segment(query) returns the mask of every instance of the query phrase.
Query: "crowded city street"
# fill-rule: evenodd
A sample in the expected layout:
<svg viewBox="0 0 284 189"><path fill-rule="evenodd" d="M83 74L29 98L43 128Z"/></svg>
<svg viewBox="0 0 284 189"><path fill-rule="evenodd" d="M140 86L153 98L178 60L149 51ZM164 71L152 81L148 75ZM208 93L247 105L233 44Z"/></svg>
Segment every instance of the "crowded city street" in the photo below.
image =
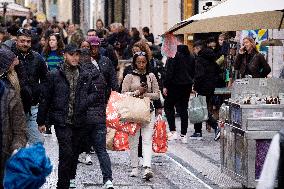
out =
<svg viewBox="0 0 284 189"><path fill-rule="evenodd" d="M57 0L0 0L0 189L205 189L238 189L245 188L268 189L284 189L284 0Z"/></svg>
<svg viewBox="0 0 284 189"><path fill-rule="evenodd" d="M129 177L129 172L130 174L128 152L109 152L112 163L116 188L127 189L176 189L180 188L197 189L240 188L243 186L238 182L233 180L225 174L221 173L220 166L220 151L218 143L214 143L209 139L212 133L207 132L204 137L209 138L202 141L195 140L188 144L183 144L179 141L175 142L169 144L169 150L167 154L155 154L153 158L153 169L155 173L155 177L151 182L140 180L142 179ZM86 165L83 163L79 163L78 170L78 176L76 180L78 188L88 188L92 189L101 188L101 179L99 168L99 164L95 154L92 155L93 165ZM45 137L47 154L51 158L53 165L57 165L58 159L57 150L58 150L56 137L54 135ZM56 188L57 173L57 169L55 168L48 178L46 184L41 188L43 189Z"/></svg>

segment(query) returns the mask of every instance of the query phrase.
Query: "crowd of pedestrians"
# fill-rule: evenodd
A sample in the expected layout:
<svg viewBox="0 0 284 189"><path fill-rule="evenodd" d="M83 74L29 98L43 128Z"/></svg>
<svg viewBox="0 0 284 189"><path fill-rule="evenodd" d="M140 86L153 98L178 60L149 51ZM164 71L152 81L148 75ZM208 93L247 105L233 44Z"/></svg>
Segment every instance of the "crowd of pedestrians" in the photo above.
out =
<svg viewBox="0 0 284 189"><path fill-rule="evenodd" d="M230 86L233 79L250 75L254 77L266 77L271 70L268 64L255 47L255 42L250 38L244 38L244 47L240 49L237 57L231 54L237 47L229 45L224 34L220 35L217 42L214 37L205 41L195 41L192 53L184 43L183 37L177 36L178 43L176 56L163 63L159 45L155 45L155 39L148 27L144 27L141 34L137 28L132 28L129 32L121 23L113 23L107 29L99 18L96 23L96 28L90 29L84 34L77 24L53 22L40 23L33 19L28 18L21 23L17 21L0 30L0 111L1 115L0 128L0 174L1 188L3 184L4 165L8 157L27 144L44 143L43 132L47 135L52 134L53 125L59 146L58 189L76 188L75 180L78 160L81 153L86 154L84 162L91 165L92 161L89 154L94 151L98 157L103 177L103 188L113 188L111 162L106 149L106 106L112 90L139 98L149 97L151 101L151 120L149 124L145 124L135 135L129 137L130 148L131 170L130 176L135 177L139 176L139 157L143 157L143 164L144 170L142 178L148 180L155 176L151 169L153 128L157 115L165 113L169 127L168 140L173 141L180 139L182 143L188 143L188 138L195 139L202 139L202 123L193 124L195 132L188 137L187 132L189 124L188 117L188 105L191 94L206 96L206 100L209 112L207 124L215 130L214 140L218 140L220 136L217 120L213 115L214 91L216 87ZM121 59L130 59L132 63L123 70L122 82L118 82L119 63ZM176 115L180 115L181 123L181 133L177 135L175 119ZM159 99L165 99L164 103Z"/></svg>

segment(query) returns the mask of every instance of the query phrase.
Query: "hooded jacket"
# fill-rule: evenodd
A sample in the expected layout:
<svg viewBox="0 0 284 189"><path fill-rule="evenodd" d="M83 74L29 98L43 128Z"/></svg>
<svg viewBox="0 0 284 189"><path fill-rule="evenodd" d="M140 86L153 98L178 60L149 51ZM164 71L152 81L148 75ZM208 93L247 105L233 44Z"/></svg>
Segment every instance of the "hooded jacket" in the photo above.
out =
<svg viewBox="0 0 284 189"><path fill-rule="evenodd" d="M216 59L216 55L213 50L208 48L203 48L205 49L200 50L195 60L195 69L194 86L195 92L196 90L198 94L205 96L209 95L213 95L217 82L218 78L219 68L217 64L215 63Z"/></svg>
<svg viewBox="0 0 284 189"><path fill-rule="evenodd" d="M166 88L174 88L174 86L179 85L186 85L188 86L193 84L194 70L195 64L193 56L190 53L187 46L185 45L178 45L177 48L177 52L174 58L171 58L167 61L165 75L163 81L163 86Z"/></svg>

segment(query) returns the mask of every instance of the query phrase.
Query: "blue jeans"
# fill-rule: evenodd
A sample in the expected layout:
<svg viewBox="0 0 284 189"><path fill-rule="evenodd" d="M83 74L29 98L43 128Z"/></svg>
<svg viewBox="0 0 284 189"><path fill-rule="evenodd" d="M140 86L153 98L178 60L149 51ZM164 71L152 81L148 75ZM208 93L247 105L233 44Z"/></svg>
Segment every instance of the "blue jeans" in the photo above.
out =
<svg viewBox="0 0 284 189"><path fill-rule="evenodd" d="M38 109L38 106L32 106L31 109L31 114L29 113L26 114L27 127L28 141L29 144L42 143L44 143L44 139L43 135L39 132L37 123L36 121Z"/></svg>

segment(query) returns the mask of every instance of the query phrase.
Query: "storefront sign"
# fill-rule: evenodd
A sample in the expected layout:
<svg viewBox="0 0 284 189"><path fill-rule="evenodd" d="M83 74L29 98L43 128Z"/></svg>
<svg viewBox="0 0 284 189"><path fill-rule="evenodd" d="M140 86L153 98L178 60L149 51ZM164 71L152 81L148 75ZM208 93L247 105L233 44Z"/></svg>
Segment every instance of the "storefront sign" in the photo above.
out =
<svg viewBox="0 0 284 189"><path fill-rule="evenodd" d="M256 109L253 113L253 118L258 118L265 117L266 113L266 111L262 109Z"/></svg>
<svg viewBox="0 0 284 189"><path fill-rule="evenodd" d="M282 118L283 116L283 112L273 112L273 117Z"/></svg>

